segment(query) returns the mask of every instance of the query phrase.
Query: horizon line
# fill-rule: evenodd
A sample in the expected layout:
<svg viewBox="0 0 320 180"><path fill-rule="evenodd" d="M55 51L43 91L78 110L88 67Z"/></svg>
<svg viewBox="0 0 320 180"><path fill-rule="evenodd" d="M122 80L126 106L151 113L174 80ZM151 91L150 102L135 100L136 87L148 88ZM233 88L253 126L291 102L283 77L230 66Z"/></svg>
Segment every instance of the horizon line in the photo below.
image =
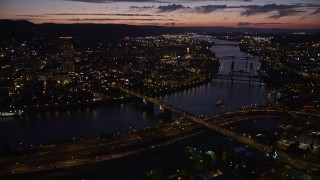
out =
<svg viewBox="0 0 320 180"><path fill-rule="evenodd" d="M189 25L173 25L153 24L135 24L115 23L91 23L87 22L69 23L62 23L50 22L36 23L29 20L23 19L0 19L0 21L16 21L14 22L21 21L25 21L35 25L53 24L58 25L118 25L137 26L149 26L158 27L177 28L221 28L240 29L248 29L267 30L289 30L294 31L292 30L303 31L312 31L312 30L316 31L320 31L320 28L317 27L313 28L306 28L302 29L298 28L283 28L279 27L267 28L260 27L244 26L218 26L209 26Z"/></svg>

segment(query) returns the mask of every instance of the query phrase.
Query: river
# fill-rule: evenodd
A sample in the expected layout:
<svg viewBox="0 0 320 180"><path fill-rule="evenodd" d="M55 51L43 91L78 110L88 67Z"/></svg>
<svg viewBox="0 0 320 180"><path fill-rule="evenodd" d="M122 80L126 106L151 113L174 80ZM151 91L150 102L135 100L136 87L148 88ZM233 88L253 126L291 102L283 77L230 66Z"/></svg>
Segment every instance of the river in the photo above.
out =
<svg viewBox="0 0 320 180"><path fill-rule="evenodd" d="M204 85L161 97L160 99L168 103L178 106L187 111L196 115L205 115L223 112L224 111L229 111L255 104L266 104L266 100L268 89L264 83L249 83L245 81L234 81L234 82L223 80L213 80L212 82ZM254 57L245 53L241 52L239 47L233 45L237 45L237 42L232 41L220 40L214 39L215 45L210 48L220 60L220 66L218 74L229 74L232 61L234 62L234 70L237 71L241 70L245 71L249 71L250 63L253 63L254 74L257 75L257 70L261 65L260 61L232 60L222 58L228 56L240 57ZM224 106L216 107L216 102L220 100L224 100L225 104Z"/></svg>
<svg viewBox="0 0 320 180"><path fill-rule="evenodd" d="M37 146L43 143L53 143L76 140L98 136L102 134L109 135L120 132L124 132L133 129L141 129L148 126L153 126L159 123L159 119L158 115L159 111L156 107L153 113L148 113L138 108L131 102L126 104L112 105L103 107L64 111L41 112L32 114L27 114L18 118L4 119L0 119L0 148L8 147L15 148ZM267 95L268 89L265 85L258 83L239 82L235 81L233 82L221 80L215 80L210 83L161 97L159 99L180 107L189 112L197 115L219 113L225 111L230 111L245 106L256 103L265 104ZM228 56L232 55L236 57L246 57L248 54L240 52L239 47L230 45L215 45L210 48L218 57ZM230 60L220 60L221 67L218 73L227 73L230 68ZM240 60L235 62L235 69L243 69L246 61ZM215 103L219 100L225 100L225 105L218 108ZM254 68L256 71L259 66L259 62L254 62ZM235 42L216 40L220 43L233 43Z"/></svg>

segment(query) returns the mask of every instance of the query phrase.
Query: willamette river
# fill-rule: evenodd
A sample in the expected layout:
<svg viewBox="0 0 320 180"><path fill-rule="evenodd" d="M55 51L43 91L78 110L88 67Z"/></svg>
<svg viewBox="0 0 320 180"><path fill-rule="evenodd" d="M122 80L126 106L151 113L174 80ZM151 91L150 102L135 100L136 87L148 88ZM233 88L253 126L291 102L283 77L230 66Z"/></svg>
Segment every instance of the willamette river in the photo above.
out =
<svg viewBox="0 0 320 180"><path fill-rule="evenodd" d="M155 108L154 112L148 113L138 108L131 102L126 104L122 104L110 106L78 110L47 112L42 112L31 114L27 114L17 119L0 119L0 147L3 148L5 144L9 144L10 148L37 146L43 143L53 143L73 140L73 138L77 139L93 137L103 134L107 135L127 131L131 129L141 129L148 126L153 126L160 123L158 116L159 108ZM232 83L228 81L219 80L215 80L210 83L161 97L158 98L175 105L189 112L197 115L218 113L224 111L229 111L244 106L256 103L265 104L268 90L265 86L258 83L239 82L235 81ZM249 56L245 53L241 52L237 46L215 45L210 49L219 57L227 56L244 57ZM221 60L220 73L228 73L231 64L230 60ZM235 61L235 70L245 70L245 60ZM215 103L220 100L224 100L226 105L218 108ZM216 44L235 43L227 41L217 40ZM260 62L253 62L255 71L259 68Z"/></svg>

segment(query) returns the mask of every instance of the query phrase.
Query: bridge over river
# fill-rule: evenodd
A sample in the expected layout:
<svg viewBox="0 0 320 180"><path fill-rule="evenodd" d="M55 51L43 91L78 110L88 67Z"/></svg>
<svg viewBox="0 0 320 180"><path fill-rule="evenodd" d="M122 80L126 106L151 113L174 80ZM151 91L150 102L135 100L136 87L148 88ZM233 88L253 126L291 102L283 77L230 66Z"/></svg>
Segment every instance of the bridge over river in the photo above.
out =
<svg viewBox="0 0 320 180"><path fill-rule="evenodd" d="M56 171L60 173L61 170L71 167L88 165L84 167L92 167L94 162L97 166L102 162L123 158L140 154L145 152L149 152L152 147L161 147L173 143L190 136L196 135L206 130L206 128L216 131L226 136L234 139L252 148L265 153L271 153L275 150L280 158L287 164L292 167L308 173L314 172L320 169L320 164L307 162L298 157L294 157L287 154L284 150L258 142L251 138L238 133L230 129L224 128L224 125L241 121L246 121L252 119L258 119L262 117L283 117L284 110L268 108L268 107L252 110L249 114L247 110L241 110L219 114L208 117L204 116L200 117L194 115L168 103L160 101L155 98L147 96L142 93L131 90L124 86L113 85L112 87L117 89L132 96L143 99L144 102L154 104L158 106L162 109L178 115L197 124L188 131L184 128L182 134L175 129L168 131L159 130L160 134L156 130L143 133L126 133L126 135L115 136L116 139L96 139L80 141L58 145L46 145L22 152L5 157L0 158L0 164L2 168L0 171L0 175L20 174L21 178L25 173L47 173L51 171ZM150 144L158 138L164 138L173 133L173 137L167 141L158 143L157 145ZM220 121L222 117L231 117L225 121ZM207 127L202 129L197 129L197 127ZM290 112L285 115L290 116ZM118 147L121 151L116 151ZM139 137L143 135L143 138Z"/></svg>
<svg viewBox="0 0 320 180"><path fill-rule="evenodd" d="M218 58L221 64L220 66L219 73L213 76L213 79L230 80L233 82L234 80L239 81L245 81L249 82L249 84L252 82L262 82L262 81L260 77L256 72L255 70L258 66L253 64L259 62L259 58L255 57L240 57L228 56L224 56Z"/></svg>
<svg viewBox="0 0 320 180"><path fill-rule="evenodd" d="M192 121L196 123L218 132L226 136L236 140L248 146L261 152L268 153L272 153L275 149L279 157L280 157L290 166L308 173L313 172L320 169L320 164L314 164L304 161L299 158L294 157L287 154L284 150L276 148L275 147L260 143L253 139L249 137L243 136L229 129L227 129L215 123L210 123L203 118L196 116L177 107L158 100L156 98L150 97L135 91L127 89L126 87L113 85L112 87L120 90L130 95L143 99L144 102L148 102L160 106L160 109L166 110Z"/></svg>
<svg viewBox="0 0 320 180"><path fill-rule="evenodd" d="M254 76L246 75L240 75L224 74L217 74L213 76L213 79L228 80L235 81L233 80L240 81L245 81L249 82L250 85L250 82L262 82L261 78L259 77L261 76L253 75Z"/></svg>

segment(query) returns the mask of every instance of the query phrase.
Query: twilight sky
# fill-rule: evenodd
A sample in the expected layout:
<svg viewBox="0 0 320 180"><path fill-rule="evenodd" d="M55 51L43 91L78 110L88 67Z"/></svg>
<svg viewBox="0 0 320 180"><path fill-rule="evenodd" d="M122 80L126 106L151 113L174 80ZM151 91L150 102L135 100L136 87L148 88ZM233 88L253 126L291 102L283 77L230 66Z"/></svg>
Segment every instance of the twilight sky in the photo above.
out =
<svg viewBox="0 0 320 180"><path fill-rule="evenodd" d="M114 23L123 24L146 25L181 26L218 26L241 27L276 28L320 29L320 0L0 0L0 19L21 19L30 21L36 23L45 23L49 22L60 23Z"/></svg>

